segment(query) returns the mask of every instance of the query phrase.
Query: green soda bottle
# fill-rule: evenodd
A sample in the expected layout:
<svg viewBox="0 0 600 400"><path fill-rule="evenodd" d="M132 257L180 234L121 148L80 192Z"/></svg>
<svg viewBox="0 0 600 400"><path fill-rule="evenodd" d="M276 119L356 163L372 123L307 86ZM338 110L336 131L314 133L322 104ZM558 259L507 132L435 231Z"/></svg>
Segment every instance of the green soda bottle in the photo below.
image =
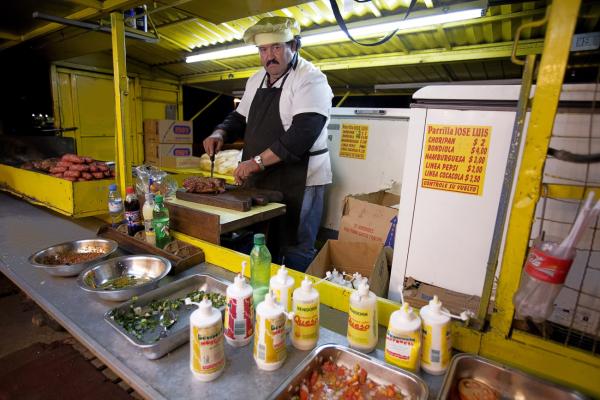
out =
<svg viewBox="0 0 600 400"><path fill-rule="evenodd" d="M271 274L271 255L268 249L265 245L265 235L260 233L254 235L254 245L250 254L251 278L251 285L253 289L253 301L255 307L264 300L266 294L269 290L269 285Z"/></svg>
<svg viewBox="0 0 600 400"><path fill-rule="evenodd" d="M155 203L153 213L152 225L155 235L156 246L162 249L171 241L169 227L169 214L168 210L164 204L162 195L155 195Z"/></svg>

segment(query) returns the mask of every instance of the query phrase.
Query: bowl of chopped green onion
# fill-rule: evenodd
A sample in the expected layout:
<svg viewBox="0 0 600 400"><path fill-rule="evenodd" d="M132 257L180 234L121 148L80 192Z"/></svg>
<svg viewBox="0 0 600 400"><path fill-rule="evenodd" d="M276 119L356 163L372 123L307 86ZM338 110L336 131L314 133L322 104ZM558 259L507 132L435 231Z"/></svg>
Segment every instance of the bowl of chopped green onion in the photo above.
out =
<svg viewBox="0 0 600 400"><path fill-rule="evenodd" d="M155 288L161 279L167 275L172 267L170 261L163 257L152 255L129 255L102 261L83 271L78 278L78 284L85 291L92 293L105 300L118 301L127 300L133 296L139 295Z"/></svg>

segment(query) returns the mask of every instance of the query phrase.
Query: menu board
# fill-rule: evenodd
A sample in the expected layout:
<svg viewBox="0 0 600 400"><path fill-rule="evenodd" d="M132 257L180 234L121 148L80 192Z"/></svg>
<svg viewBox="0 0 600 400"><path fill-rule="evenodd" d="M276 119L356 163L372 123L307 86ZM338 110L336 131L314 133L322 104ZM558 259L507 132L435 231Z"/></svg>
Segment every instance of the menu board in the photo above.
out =
<svg viewBox="0 0 600 400"><path fill-rule="evenodd" d="M339 156L349 158L360 159L365 160L366 158L367 147L369 131L369 125L359 124L341 124L341 135Z"/></svg>
<svg viewBox="0 0 600 400"><path fill-rule="evenodd" d="M491 126L451 125L445 125L432 124L426 126L426 134L424 146L424 154L422 164L422 172L421 187L431 189L481 196L483 193L488 156L489 146L492 130Z"/></svg>

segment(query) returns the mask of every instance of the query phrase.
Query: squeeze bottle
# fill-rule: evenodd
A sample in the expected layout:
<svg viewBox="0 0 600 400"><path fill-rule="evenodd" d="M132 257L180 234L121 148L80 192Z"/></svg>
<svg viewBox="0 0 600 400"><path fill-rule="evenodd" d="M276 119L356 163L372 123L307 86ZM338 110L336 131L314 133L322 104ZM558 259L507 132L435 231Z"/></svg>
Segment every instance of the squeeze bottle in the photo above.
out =
<svg viewBox="0 0 600 400"><path fill-rule="evenodd" d="M211 301L205 298L199 303L195 303L186 298L186 304L195 304L199 307L190 316L190 368L194 376L201 381L211 381L217 378L223 371L225 364L224 344L223 335L223 326L220 311L213 307Z"/></svg>
<svg viewBox="0 0 600 400"><path fill-rule="evenodd" d="M142 213L144 222L144 226L146 242L152 245L156 245L156 239L154 231L152 226L154 203L154 196L149 190L145 195L145 200L142 209Z"/></svg>
<svg viewBox="0 0 600 400"><path fill-rule="evenodd" d="M436 295L427 305L421 308L420 313L423 323L423 345L421 362L421 366L424 371L433 375L440 375L444 374L448 367L451 349L451 338L450 319L448 311L444 308Z"/></svg>
<svg viewBox="0 0 600 400"><path fill-rule="evenodd" d="M267 293L263 301L256 308L256 319L253 354L254 358L259 369L270 371L275 370L282 366L287 356L285 323L287 319L282 306L275 302L271 293Z"/></svg>
<svg viewBox="0 0 600 400"><path fill-rule="evenodd" d="M421 319L414 312L407 302L404 302L399 310L393 312L389 321L385 344L385 361L401 368L414 372L418 372L420 363L421 339Z"/></svg>
<svg viewBox="0 0 600 400"><path fill-rule="evenodd" d="M292 326L291 341L294 347L301 350L309 350L315 347L319 338L319 309L320 303L318 291L313 286L312 281L305 276L301 283L300 287L295 289L293 293L293 305L292 309L294 314L292 322Z"/></svg>
<svg viewBox="0 0 600 400"><path fill-rule="evenodd" d="M244 274L247 263L243 261L241 273L234 278L234 283L228 286L226 291L227 299L227 304L225 312L225 323L224 327L225 331L224 335L227 342L234 347L239 347L247 345L250 341L254 332L254 318L253 293L252 287L245 281Z"/></svg>
<svg viewBox="0 0 600 400"><path fill-rule="evenodd" d="M348 319L347 339L351 348L368 353L374 350L377 344L378 338L378 322L377 315L376 296L373 292L369 291L369 285L362 281L357 290L350 297Z"/></svg>
<svg viewBox="0 0 600 400"><path fill-rule="evenodd" d="M281 265L275 276L270 279L270 291L274 294L276 303L277 302L283 307L285 312L290 312L292 308L292 293L295 282L293 278L289 275L287 270L284 265ZM290 330L291 326L290 322L286 320L286 332Z"/></svg>

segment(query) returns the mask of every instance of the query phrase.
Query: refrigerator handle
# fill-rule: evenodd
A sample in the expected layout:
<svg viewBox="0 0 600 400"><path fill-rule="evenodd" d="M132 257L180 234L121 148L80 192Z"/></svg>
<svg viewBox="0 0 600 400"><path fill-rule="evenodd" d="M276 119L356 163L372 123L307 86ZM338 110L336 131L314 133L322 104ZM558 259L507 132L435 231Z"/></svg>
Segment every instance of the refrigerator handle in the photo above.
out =
<svg viewBox="0 0 600 400"><path fill-rule="evenodd" d="M355 115L376 115L380 116L382 115L386 115L387 111L382 109L376 110L375 110L355 109L354 112Z"/></svg>

